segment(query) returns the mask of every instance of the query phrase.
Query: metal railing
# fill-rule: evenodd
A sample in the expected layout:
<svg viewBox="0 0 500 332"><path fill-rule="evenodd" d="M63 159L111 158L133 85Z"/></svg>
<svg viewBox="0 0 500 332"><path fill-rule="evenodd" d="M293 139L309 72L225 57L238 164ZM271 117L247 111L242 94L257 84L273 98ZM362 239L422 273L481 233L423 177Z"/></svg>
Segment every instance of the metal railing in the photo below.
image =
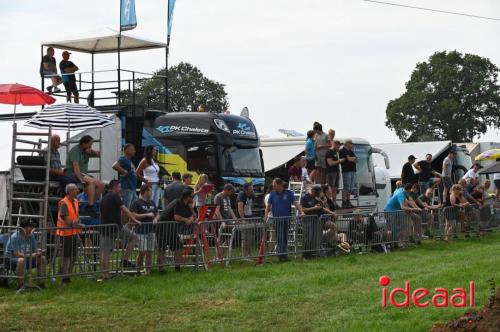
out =
<svg viewBox="0 0 500 332"><path fill-rule="evenodd" d="M90 226L79 225L72 228L37 228L32 232L37 246L24 254L35 259L25 265L25 271L13 270L12 263L4 258L10 236L24 230L18 227L0 227L0 280L22 280L21 284L27 287L42 283L46 279L54 280L60 278L65 282L75 276L103 279L130 274L146 275L155 270L162 272L167 268L179 269L188 267L194 270L207 270L216 265L243 264L247 262L255 266L270 260L302 257L307 259L332 256L347 252L363 253L368 252L388 252L398 247L416 246L423 239L448 240L458 237L478 236L486 232L500 229L500 208L464 206L460 207L448 207L438 210L384 212L372 214L357 212L346 214L279 217L266 220L261 218L201 221L188 225L171 221L127 225L105 224Z"/></svg>

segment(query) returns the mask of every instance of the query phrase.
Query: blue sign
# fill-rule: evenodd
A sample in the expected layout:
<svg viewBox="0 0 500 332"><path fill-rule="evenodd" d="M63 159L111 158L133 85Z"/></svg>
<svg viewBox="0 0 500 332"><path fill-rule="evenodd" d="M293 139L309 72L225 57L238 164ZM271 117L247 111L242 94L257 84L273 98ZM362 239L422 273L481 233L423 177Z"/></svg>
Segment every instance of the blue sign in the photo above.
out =
<svg viewBox="0 0 500 332"><path fill-rule="evenodd" d="M120 3L121 7L120 18L120 30L123 31L134 29L137 25L135 6L135 0L121 0Z"/></svg>
<svg viewBox="0 0 500 332"><path fill-rule="evenodd" d="M168 9L167 28L167 36L171 36L173 18L173 14L176 0L168 0Z"/></svg>

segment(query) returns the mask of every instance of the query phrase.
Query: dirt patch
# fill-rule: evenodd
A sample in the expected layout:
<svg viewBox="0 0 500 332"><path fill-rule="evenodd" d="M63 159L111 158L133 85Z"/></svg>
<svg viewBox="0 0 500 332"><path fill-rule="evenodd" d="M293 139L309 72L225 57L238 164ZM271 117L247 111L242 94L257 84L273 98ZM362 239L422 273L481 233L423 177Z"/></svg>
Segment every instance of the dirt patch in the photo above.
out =
<svg viewBox="0 0 500 332"><path fill-rule="evenodd" d="M498 292L495 298L490 305L478 311L471 311L460 317L446 324L438 324L433 326L431 332L472 332L470 331L479 332L500 332L500 292Z"/></svg>

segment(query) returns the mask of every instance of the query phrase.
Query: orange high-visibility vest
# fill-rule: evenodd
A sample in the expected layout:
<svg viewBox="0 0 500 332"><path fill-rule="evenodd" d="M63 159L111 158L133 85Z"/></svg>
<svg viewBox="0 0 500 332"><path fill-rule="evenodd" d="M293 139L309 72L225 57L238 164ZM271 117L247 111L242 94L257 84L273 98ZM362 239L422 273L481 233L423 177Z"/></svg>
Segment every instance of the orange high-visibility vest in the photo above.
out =
<svg viewBox="0 0 500 332"><path fill-rule="evenodd" d="M74 204L72 204L68 196L66 196L61 200L59 201L58 206L58 215L57 228L65 228L70 227L64 222L64 218L60 215L60 209L62 204L66 204L70 220L76 220L79 216L79 211L78 200L74 198ZM74 228L72 229L58 229L56 232L57 235L62 236L70 236L78 234L81 232L81 228Z"/></svg>

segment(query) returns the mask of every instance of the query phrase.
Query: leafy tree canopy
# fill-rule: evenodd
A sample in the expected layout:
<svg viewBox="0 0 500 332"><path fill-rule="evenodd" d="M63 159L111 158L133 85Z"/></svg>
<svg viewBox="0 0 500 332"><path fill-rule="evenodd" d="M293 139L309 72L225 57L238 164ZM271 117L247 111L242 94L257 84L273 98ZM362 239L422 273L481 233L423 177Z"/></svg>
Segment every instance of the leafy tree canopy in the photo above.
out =
<svg viewBox="0 0 500 332"><path fill-rule="evenodd" d="M435 53L426 62L418 63L409 80L406 84L406 92L398 98L390 101L386 110L386 126L394 131L402 141L445 140L450 140L454 142L472 141L474 137L485 133L490 126L496 128L500 127L500 88L497 83L498 67L486 58L470 54L462 54L456 51L448 52L444 51Z"/></svg>

